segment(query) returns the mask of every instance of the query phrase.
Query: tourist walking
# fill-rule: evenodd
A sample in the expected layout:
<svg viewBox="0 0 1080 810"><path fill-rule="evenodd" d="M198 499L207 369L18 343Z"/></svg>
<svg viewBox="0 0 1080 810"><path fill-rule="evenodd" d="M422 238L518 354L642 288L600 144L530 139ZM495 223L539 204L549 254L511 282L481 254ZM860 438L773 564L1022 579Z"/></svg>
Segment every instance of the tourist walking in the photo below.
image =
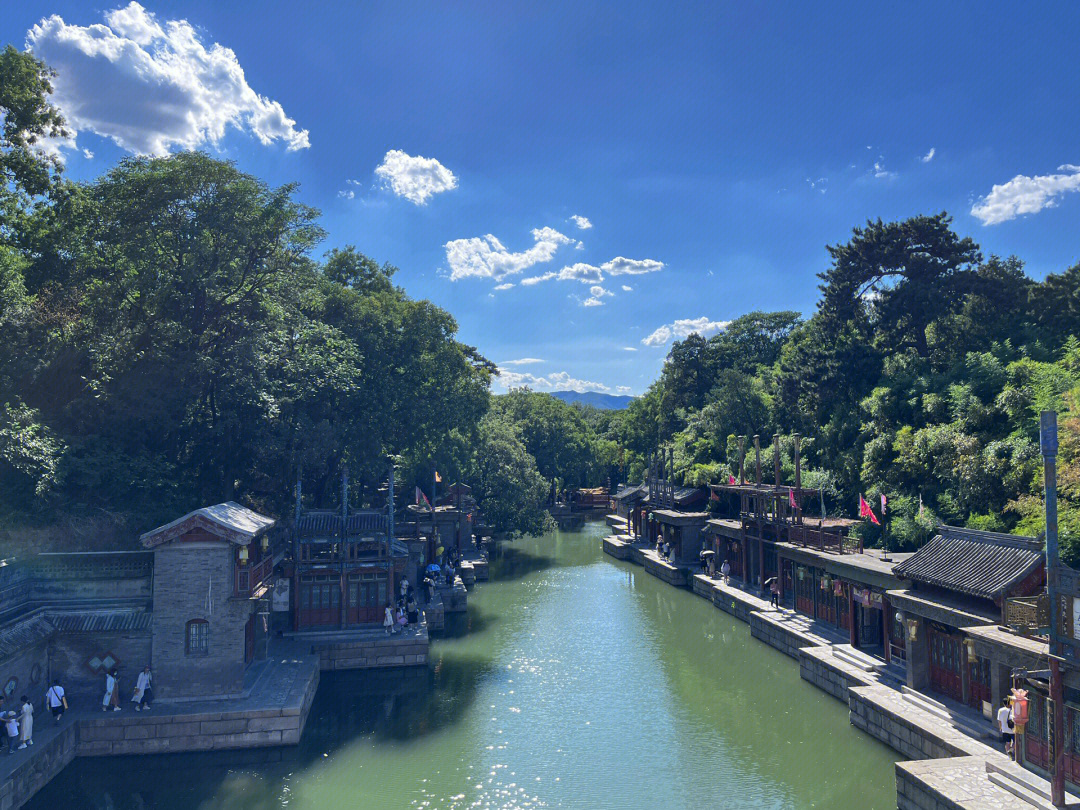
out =
<svg viewBox="0 0 1080 810"><path fill-rule="evenodd" d="M770 596L770 606L779 611L779 581L777 577L772 577L767 580L765 584L769 586Z"/></svg>
<svg viewBox="0 0 1080 810"><path fill-rule="evenodd" d="M46 692L46 702L54 718L54 724L59 722L68 707L64 689L61 685L57 678Z"/></svg>
<svg viewBox="0 0 1080 810"><path fill-rule="evenodd" d="M725 584L729 584L730 580L730 576L731 568L729 561L725 559L721 567L721 575Z"/></svg>
<svg viewBox="0 0 1080 810"><path fill-rule="evenodd" d="M16 713L11 710L4 715L4 726L6 734L8 738L8 754L13 754L17 747L17 743L19 735L19 725Z"/></svg>
<svg viewBox="0 0 1080 810"><path fill-rule="evenodd" d="M410 585L409 581L406 577L402 579L400 587L400 596L403 600L407 597L410 589Z"/></svg>
<svg viewBox="0 0 1080 810"><path fill-rule="evenodd" d="M414 595L410 593L406 605L407 618L410 625L418 624L419 620L419 615L418 606Z"/></svg>
<svg viewBox="0 0 1080 810"><path fill-rule="evenodd" d="M117 672L115 668L106 674L105 687L105 692L102 704L102 710L107 712L111 706L113 711L120 711L119 700L119 686Z"/></svg>
<svg viewBox="0 0 1080 810"><path fill-rule="evenodd" d="M145 710L149 711L153 700L151 667L148 664L138 676L132 699L136 704L135 711Z"/></svg>
<svg viewBox="0 0 1080 810"><path fill-rule="evenodd" d="M389 635L395 632L393 608L391 603L387 603L384 613L384 620L383 622L385 633Z"/></svg>
<svg viewBox="0 0 1080 810"><path fill-rule="evenodd" d="M1002 707L998 709L996 717L1001 740L1005 745L1005 749L1007 754L1012 758L1014 751L1014 723L1009 698L1004 698Z"/></svg>
<svg viewBox="0 0 1080 810"><path fill-rule="evenodd" d="M29 745L33 745L33 716L34 708L28 696L23 695L20 699L22 705L19 719L20 731L20 742L19 749L24 749Z"/></svg>

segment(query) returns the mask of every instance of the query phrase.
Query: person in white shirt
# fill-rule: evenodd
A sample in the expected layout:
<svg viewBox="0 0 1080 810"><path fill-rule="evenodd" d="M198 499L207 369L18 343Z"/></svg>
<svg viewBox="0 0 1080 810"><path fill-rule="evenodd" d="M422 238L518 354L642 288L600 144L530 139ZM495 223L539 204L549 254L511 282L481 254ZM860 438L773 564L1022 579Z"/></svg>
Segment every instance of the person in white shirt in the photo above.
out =
<svg viewBox="0 0 1080 810"><path fill-rule="evenodd" d="M55 724L59 722L67 708L67 703L64 690L59 680L54 680L53 684L48 690L46 694L46 702L50 709L53 715Z"/></svg>
<svg viewBox="0 0 1080 810"><path fill-rule="evenodd" d="M725 559L721 567L721 575L725 584L729 583L730 577L731 567L729 561Z"/></svg>
<svg viewBox="0 0 1080 810"><path fill-rule="evenodd" d="M1012 711L1009 704L1009 698L1004 698L1002 707L998 709L996 717L997 723L1001 736L1001 741L1005 744L1007 752L1011 754L1014 741L1014 725L1012 717Z"/></svg>
<svg viewBox="0 0 1080 810"><path fill-rule="evenodd" d="M105 683L105 693L103 698L102 707L102 711L108 711L110 706L116 711L120 711L118 692L118 686L117 670L113 669L107 673Z"/></svg>
<svg viewBox="0 0 1080 810"><path fill-rule="evenodd" d="M153 700L151 667L148 664L138 676L137 681L132 700L136 704L135 711L145 710L149 711Z"/></svg>
<svg viewBox="0 0 1080 810"><path fill-rule="evenodd" d="M20 725L20 742L19 749L24 749L29 745L33 745L32 735L33 731L33 705L27 696L23 695L20 699L21 704L21 713L19 717Z"/></svg>
<svg viewBox="0 0 1080 810"><path fill-rule="evenodd" d="M17 748L16 744L19 736L19 725L15 712L9 711L4 716L4 725L8 741L8 754L13 754Z"/></svg>

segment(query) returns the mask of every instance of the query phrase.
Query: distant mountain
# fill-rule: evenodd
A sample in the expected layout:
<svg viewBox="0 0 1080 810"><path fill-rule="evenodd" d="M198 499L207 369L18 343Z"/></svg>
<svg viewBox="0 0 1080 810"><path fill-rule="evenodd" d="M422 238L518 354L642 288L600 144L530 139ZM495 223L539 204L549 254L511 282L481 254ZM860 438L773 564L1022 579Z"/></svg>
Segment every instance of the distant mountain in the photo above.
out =
<svg viewBox="0 0 1080 810"><path fill-rule="evenodd" d="M614 395L596 392L554 391L551 395L569 404L578 403L605 410L618 410L626 408L635 397L624 395Z"/></svg>

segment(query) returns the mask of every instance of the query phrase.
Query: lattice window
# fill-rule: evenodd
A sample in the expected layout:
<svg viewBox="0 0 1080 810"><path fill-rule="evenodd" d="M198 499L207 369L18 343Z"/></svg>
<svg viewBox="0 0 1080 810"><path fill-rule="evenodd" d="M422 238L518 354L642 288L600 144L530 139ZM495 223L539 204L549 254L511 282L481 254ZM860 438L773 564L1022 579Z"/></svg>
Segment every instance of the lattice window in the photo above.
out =
<svg viewBox="0 0 1080 810"><path fill-rule="evenodd" d="M196 619L188 622L186 626L186 634L185 651L187 655L208 655L208 633L209 625L206 620Z"/></svg>

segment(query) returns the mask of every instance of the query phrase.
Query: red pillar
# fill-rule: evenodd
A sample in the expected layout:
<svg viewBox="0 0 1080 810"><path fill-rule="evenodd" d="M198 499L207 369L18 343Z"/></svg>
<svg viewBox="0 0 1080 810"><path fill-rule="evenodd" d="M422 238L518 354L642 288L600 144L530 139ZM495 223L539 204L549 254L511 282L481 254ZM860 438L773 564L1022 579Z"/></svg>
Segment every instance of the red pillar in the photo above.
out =
<svg viewBox="0 0 1080 810"><path fill-rule="evenodd" d="M891 615L892 613L891 606L887 598L883 598L882 607L883 638L884 656L886 664L889 664L891 660L890 629L891 625Z"/></svg>
<svg viewBox="0 0 1080 810"><path fill-rule="evenodd" d="M854 596L854 587L849 587L848 592L848 596L849 632L850 644L855 649L858 639L857 633L856 612L856 602Z"/></svg>

